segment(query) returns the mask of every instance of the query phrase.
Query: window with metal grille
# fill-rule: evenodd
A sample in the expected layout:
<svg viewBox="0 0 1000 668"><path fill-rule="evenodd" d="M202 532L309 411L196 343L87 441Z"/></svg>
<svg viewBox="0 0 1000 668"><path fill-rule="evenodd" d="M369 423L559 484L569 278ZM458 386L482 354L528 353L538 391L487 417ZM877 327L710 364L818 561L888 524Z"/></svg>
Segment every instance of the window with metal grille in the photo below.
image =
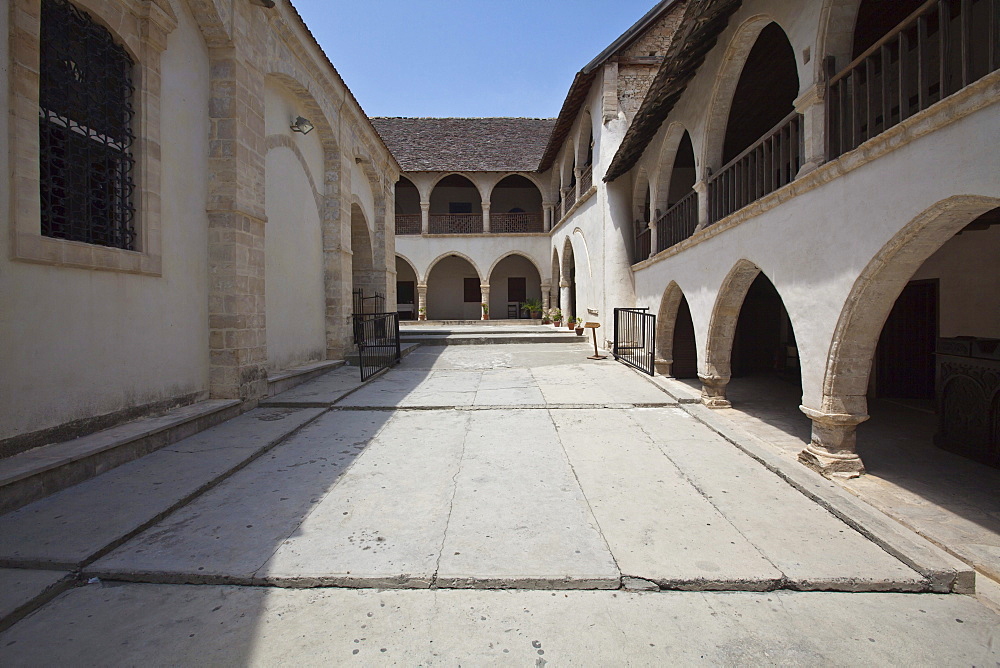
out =
<svg viewBox="0 0 1000 668"><path fill-rule="evenodd" d="M124 48L117 44L109 31L66 0L43 0L41 16L39 90L39 121L41 233L45 236L133 250L136 242L133 173L135 163L131 151L134 139L131 127L134 114L132 73L135 64Z"/></svg>

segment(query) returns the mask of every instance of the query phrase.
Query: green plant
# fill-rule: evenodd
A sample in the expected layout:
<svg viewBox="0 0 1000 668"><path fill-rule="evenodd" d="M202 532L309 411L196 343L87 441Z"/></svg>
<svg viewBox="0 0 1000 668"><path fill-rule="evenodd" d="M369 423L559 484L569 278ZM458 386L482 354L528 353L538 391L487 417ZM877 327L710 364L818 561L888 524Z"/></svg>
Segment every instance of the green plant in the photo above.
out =
<svg viewBox="0 0 1000 668"><path fill-rule="evenodd" d="M549 314L550 319L554 322L561 322L563 317L560 308L551 308Z"/></svg>
<svg viewBox="0 0 1000 668"><path fill-rule="evenodd" d="M522 303L521 310L531 313L540 313L543 309L543 305L541 301L532 299L533 300L528 300Z"/></svg>
<svg viewBox="0 0 1000 668"><path fill-rule="evenodd" d="M485 315L489 315L489 306L487 303L483 302L481 305L483 314Z"/></svg>
<svg viewBox="0 0 1000 668"><path fill-rule="evenodd" d="M427 310L426 307L419 307L418 309L418 313L422 315L425 315Z"/></svg>

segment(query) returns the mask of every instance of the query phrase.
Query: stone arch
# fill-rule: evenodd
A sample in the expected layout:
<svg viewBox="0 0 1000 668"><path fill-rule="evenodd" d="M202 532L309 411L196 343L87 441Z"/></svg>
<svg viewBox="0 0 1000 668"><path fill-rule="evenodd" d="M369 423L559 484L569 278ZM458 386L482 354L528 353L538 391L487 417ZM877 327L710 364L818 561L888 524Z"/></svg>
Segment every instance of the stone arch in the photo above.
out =
<svg viewBox="0 0 1000 668"><path fill-rule="evenodd" d="M958 195L938 202L914 218L880 249L857 278L846 300L836 326L829 351L823 384L822 413L864 416L867 412L867 390L872 361L882 328L898 296L916 270L936 251L966 225L984 213L1000 206L1000 198L968 195Z"/></svg>
<svg viewBox="0 0 1000 668"><path fill-rule="evenodd" d="M495 227L492 229L499 232L542 231L543 196L542 191L534 180L517 173L509 173L491 186L488 200ZM526 220L527 215L534 217L533 221Z"/></svg>
<svg viewBox="0 0 1000 668"><path fill-rule="evenodd" d="M425 272L421 277L421 282L426 284L429 277L435 266L442 260L450 256L456 256L465 260L474 268L481 282L484 282L483 274L478 265L471 257L461 252L452 250L441 254L432 261L428 266Z"/></svg>
<svg viewBox="0 0 1000 668"><path fill-rule="evenodd" d="M677 154L686 133L692 143L696 162L696 174L698 166L697 155L698 157L697 147L694 147L694 138L684 125L678 122L672 122L667 128L658 157L654 178L655 192L653 206L660 214L665 213L669 205L670 185ZM658 217L654 214L654 219Z"/></svg>
<svg viewBox="0 0 1000 668"><path fill-rule="evenodd" d="M563 278L568 275L571 267L575 260L571 236L567 235L564 239L563 246L563 250L560 263L560 274Z"/></svg>
<svg viewBox="0 0 1000 668"><path fill-rule="evenodd" d="M824 64L826 57L833 56L838 71L848 64L851 59L855 21L862 0L823 0L823 5L821 9L817 37L816 55L813 59L814 63L814 81L822 81Z"/></svg>
<svg viewBox="0 0 1000 668"><path fill-rule="evenodd" d="M550 269L551 273L550 282L550 304L554 306L558 304L559 298L559 287L561 279L561 263L559 253L557 248L553 246L552 250L551 265Z"/></svg>
<svg viewBox="0 0 1000 668"><path fill-rule="evenodd" d="M744 299L751 285L761 271L755 263L742 258L734 266L727 275L719 289L710 319L702 369L699 375L706 387L703 393L703 401L710 406L728 406L728 402L725 398L725 387L731 376L731 360L736 328Z"/></svg>
<svg viewBox="0 0 1000 668"><path fill-rule="evenodd" d="M351 205L351 241L352 261L355 268L361 267L372 268L374 261L374 251L371 236L371 226L366 217L363 209L358 202L354 201Z"/></svg>
<svg viewBox="0 0 1000 668"><path fill-rule="evenodd" d="M584 168L593 162L593 149L595 138L592 116L589 110L585 110L581 117L581 122L576 135L574 144L575 148L575 165Z"/></svg>
<svg viewBox="0 0 1000 668"><path fill-rule="evenodd" d="M329 119L321 104L318 100L323 98L322 94L316 96L309 86L298 79L301 73L295 72L287 63L277 60L271 63L266 77L274 80L291 93L301 103L309 121L314 125L325 151L337 152L338 146L337 138Z"/></svg>
<svg viewBox="0 0 1000 668"><path fill-rule="evenodd" d="M652 206L652 196L653 181L645 167L641 167L638 172L634 181L631 203L633 220L635 224L634 234L641 232L652 220L653 215Z"/></svg>
<svg viewBox="0 0 1000 668"><path fill-rule="evenodd" d="M434 194L441 182L449 177L456 176L468 182L477 193L479 198L480 214L482 210L482 203L489 200L484 198L484 191L488 193L488 189L467 174L459 172L443 173L434 178L429 187L427 196L432 208L435 201Z"/></svg>
<svg viewBox="0 0 1000 668"><path fill-rule="evenodd" d="M509 257L517 255L524 258L529 261L538 273L543 282L545 277L541 270L537 261L529 254L523 251L517 250L513 250L505 253L496 259L491 265L487 274L487 277L492 276L494 270L500 262Z"/></svg>
<svg viewBox="0 0 1000 668"><path fill-rule="evenodd" d="M397 251L395 254L397 260L403 260L410 268L413 272L419 281L420 279L420 275L416 268L416 264L411 260L407 257L401 253Z"/></svg>
<svg viewBox="0 0 1000 668"><path fill-rule="evenodd" d="M662 296L657 316L656 349L657 362L672 366L673 360L673 339L679 307L684 297L684 293L678 284L672 280L667 286ZM670 375L670 369L664 369L664 373Z"/></svg>
<svg viewBox="0 0 1000 668"><path fill-rule="evenodd" d="M717 169L722 166L723 146L733 101L745 64L763 29L771 23L775 23L783 30L787 40L788 31L770 15L758 14L746 19L736 30L725 51L719 71L715 77L713 90L708 107L708 117L706 122L700 163L703 169Z"/></svg>
<svg viewBox="0 0 1000 668"><path fill-rule="evenodd" d="M323 205L323 197L314 180L305 157L299 148L290 138L285 135L268 135L265 139L265 152L269 152L276 149L286 149L290 151L298 162L307 180L314 197L318 211L322 211Z"/></svg>
<svg viewBox="0 0 1000 668"><path fill-rule="evenodd" d="M522 251L511 251L505 253L492 264L487 275L490 304L493 319L519 318L522 312L513 304L542 298L543 275L534 258ZM522 278L524 282L524 297L511 293L510 278Z"/></svg>

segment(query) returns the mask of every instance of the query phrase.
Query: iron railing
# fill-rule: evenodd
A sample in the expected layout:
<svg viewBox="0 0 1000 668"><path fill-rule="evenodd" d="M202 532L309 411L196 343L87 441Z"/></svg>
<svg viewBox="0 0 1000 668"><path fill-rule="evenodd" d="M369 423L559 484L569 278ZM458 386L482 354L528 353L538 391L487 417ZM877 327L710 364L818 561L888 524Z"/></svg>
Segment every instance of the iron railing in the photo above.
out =
<svg viewBox="0 0 1000 668"><path fill-rule="evenodd" d="M656 316L648 312L648 308L614 308L614 329L613 354L614 358L649 375L654 375Z"/></svg>
<svg viewBox="0 0 1000 668"><path fill-rule="evenodd" d="M657 230L657 253L662 251L685 240L693 234L698 224L698 196L696 191L692 190L667 210L658 220L656 224Z"/></svg>
<svg viewBox="0 0 1000 668"><path fill-rule="evenodd" d="M385 295L381 293L377 292L369 296L365 296L363 288L353 289L353 314L357 315L364 314L380 313L385 312Z"/></svg>
<svg viewBox="0 0 1000 668"><path fill-rule="evenodd" d="M802 115L793 111L760 139L722 167L708 182L709 210L709 224L716 222L792 181L801 167L803 154Z"/></svg>
<svg viewBox="0 0 1000 668"><path fill-rule="evenodd" d="M580 179L580 193L586 193L592 186L592 165L587 165L582 171Z"/></svg>
<svg viewBox="0 0 1000 668"><path fill-rule="evenodd" d="M640 262L649 258L651 253L651 229L647 227L635 237L634 247L633 264Z"/></svg>
<svg viewBox="0 0 1000 668"><path fill-rule="evenodd" d="M397 236L402 235L420 235L422 231L422 225L421 214L395 214L395 233Z"/></svg>
<svg viewBox="0 0 1000 668"><path fill-rule="evenodd" d="M354 339L358 349L360 371L362 381L366 380L380 371L400 362L401 354L398 313L362 313L353 315Z"/></svg>
<svg viewBox="0 0 1000 668"><path fill-rule="evenodd" d="M501 213L491 214L490 219L490 232L498 234L525 233L543 232L543 214L539 213L533 213L519 212L517 213Z"/></svg>
<svg viewBox="0 0 1000 668"><path fill-rule="evenodd" d="M999 24L1000 0L928 0L916 11L835 75L833 58L827 59L827 159L835 158L1000 67Z"/></svg>
<svg viewBox="0 0 1000 668"><path fill-rule="evenodd" d="M469 214L429 214L429 233L434 234L483 234L483 215L479 213L471 213Z"/></svg>

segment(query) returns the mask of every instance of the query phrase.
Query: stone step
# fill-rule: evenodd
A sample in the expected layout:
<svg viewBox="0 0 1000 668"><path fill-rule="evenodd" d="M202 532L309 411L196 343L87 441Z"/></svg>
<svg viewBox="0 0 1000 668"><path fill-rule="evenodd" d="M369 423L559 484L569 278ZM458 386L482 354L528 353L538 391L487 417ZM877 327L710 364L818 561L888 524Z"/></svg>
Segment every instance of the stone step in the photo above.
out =
<svg viewBox="0 0 1000 668"><path fill-rule="evenodd" d="M540 332L507 333L483 332L479 333L471 332L457 332L413 333L401 334L401 341L409 343L420 343L430 346L459 345L518 344L551 343L575 343L589 340L568 330L564 333L553 329L552 333Z"/></svg>
<svg viewBox="0 0 1000 668"><path fill-rule="evenodd" d="M459 326L492 326L507 327L528 326L532 325L537 326L541 326L543 322L539 319L504 319L482 320L479 319L475 320L404 320L400 321L401 328L420 327Z"/></svg>
<svg viewBox="0 0 1000 668"><path fill-rule="evenodd" d="M401 358L404 358L414 350L420 346L420 342L408 342L401 336L401 343L400 350ZM359 356L356 350L345 356L347 366L356 367L360 366Z"/></svg>
<svg viewBox="0 0 1000 668"><path fill-rule="evenodd" d="M137 420L72 440L46 445L0 460L0 513L5 513L143 456L153 451L183 439L238 415L242 403L238 400L207 400L174 409L162 415Z"/></svg>
<svg viewBox="0 0 1000 668"><path fill-rule="evenodd" d="M345 365L345 360L323 360L271 373L268 377L268 398L293 388L326 372Z"/></svg>

